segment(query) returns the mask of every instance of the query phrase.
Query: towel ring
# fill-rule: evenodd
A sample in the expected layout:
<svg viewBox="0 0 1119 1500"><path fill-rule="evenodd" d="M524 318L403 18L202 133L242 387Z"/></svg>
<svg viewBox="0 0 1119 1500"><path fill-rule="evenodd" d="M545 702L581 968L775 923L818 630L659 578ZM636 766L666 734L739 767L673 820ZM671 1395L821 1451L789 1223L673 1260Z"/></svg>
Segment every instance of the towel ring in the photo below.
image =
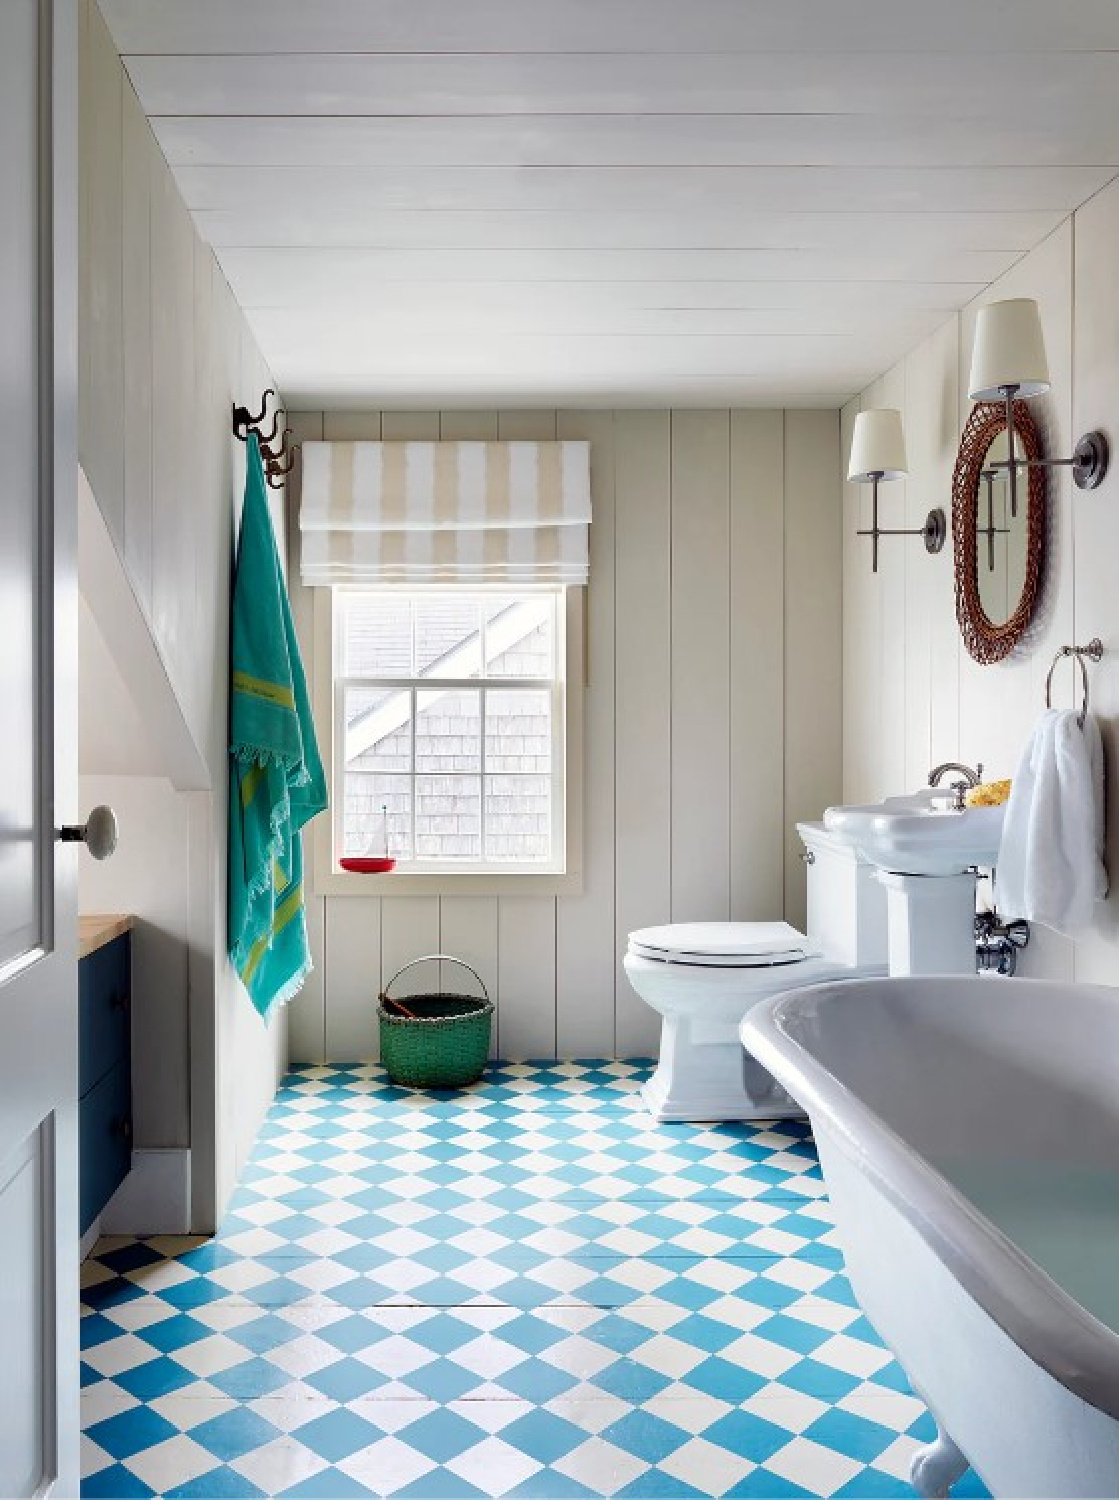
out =
<svg viewBox="0 0 1119 1500"><path fill-rule="evenodd" d="M1099 638L1094 638L1085 646L1062 646L1055 655L1047 675L1045 690L1046 709L1052 708L1051 693L1052 678L1057 665L1063 658L1070 657L1075 659L1080 668L1082 689L1082 706L1077 718L1080 729L1084 727L1090 703L1090 688L1086 662L1086 658L1096 662L1101 660L1103 652L1102 643Z"/></svg>

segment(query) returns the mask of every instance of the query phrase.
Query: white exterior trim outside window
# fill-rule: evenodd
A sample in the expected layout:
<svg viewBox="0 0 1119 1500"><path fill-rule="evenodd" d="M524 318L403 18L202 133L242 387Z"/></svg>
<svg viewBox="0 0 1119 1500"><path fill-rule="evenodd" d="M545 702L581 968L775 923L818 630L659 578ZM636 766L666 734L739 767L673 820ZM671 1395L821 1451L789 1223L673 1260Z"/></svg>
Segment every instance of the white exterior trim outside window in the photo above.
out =
<svg viewBox="0 0 1119 1500"><path fill-rule="evenodd" d="M581 890L581 845L584 589L543 586L485 588L443 585L316 588L313 700L331 792L331 813L315 823L313 889L322 894L427 894L459 890L474 894L573 894ZM350 873L339 862L344 855L384 855L385 848L397 865L390 875Z"/></svg>

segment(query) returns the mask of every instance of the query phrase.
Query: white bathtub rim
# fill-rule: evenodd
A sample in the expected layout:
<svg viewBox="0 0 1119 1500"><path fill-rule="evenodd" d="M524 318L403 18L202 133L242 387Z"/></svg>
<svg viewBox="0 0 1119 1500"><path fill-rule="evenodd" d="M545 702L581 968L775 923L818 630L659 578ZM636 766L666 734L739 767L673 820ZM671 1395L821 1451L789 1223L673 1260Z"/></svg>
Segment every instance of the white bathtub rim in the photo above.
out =
<svg viewBox="0 0 1119 1500"><path fill-rule="evenodd" d="M787 1019L842 990L848 1002L853 988L902 983L894 978L813 985L781 994L756 1006L741 1023L742 1039L752 1053L812 1117L825 1119L835 1142L910 1221L967 1292L1030 1359L1079 1398L1119 1421L1119 1335L1086 1309L883 1120L789 1033ZM947 976L904 980L905 985L942 989L944 984L985 984L986 980ZM1049 981L1014 980L1014 985L1049 985Z"/></svg>

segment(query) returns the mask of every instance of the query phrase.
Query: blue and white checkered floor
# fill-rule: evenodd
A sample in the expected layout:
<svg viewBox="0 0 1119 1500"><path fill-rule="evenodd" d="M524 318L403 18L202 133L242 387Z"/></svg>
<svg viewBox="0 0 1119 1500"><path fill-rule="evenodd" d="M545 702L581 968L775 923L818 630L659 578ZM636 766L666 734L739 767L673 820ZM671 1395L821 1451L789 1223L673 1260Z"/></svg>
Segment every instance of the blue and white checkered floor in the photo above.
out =
<svg viewBox="0 0 1119 1500"><path fill-rule="evenodd" d="M480 1087L456 1095L424 1096L393 1088L377 1066L299 1068L281 1088L218 1239L103 1240L84 1269L84 1482L86 1496L584 1496L902 1496L911 1450L932 1433L929 1417L854 1302L833 1236L823 1184L807 1128L801 1125L654 1126L638 1102L646 1063L497 1064ZM984 1493L969 1474L955 1494Z"/></svg>

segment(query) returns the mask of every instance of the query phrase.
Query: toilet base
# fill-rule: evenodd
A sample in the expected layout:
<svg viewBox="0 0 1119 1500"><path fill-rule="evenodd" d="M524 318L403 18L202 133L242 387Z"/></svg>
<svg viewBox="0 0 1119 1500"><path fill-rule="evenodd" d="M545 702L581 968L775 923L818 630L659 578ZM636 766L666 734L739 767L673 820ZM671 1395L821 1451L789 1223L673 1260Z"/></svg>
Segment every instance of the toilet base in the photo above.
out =
<svg viewBox="0 0 1119 1500"><path fill-rule="evenodd" d="M696 1023L669 1015L663 1019L660 1058L655 1072L642 1089L642 1101L655 1119L661 1121L714 1122L803 1118L805 1112L743 1047L735 1027L703 1027L704 1036L698 1035Z"/></svg>

